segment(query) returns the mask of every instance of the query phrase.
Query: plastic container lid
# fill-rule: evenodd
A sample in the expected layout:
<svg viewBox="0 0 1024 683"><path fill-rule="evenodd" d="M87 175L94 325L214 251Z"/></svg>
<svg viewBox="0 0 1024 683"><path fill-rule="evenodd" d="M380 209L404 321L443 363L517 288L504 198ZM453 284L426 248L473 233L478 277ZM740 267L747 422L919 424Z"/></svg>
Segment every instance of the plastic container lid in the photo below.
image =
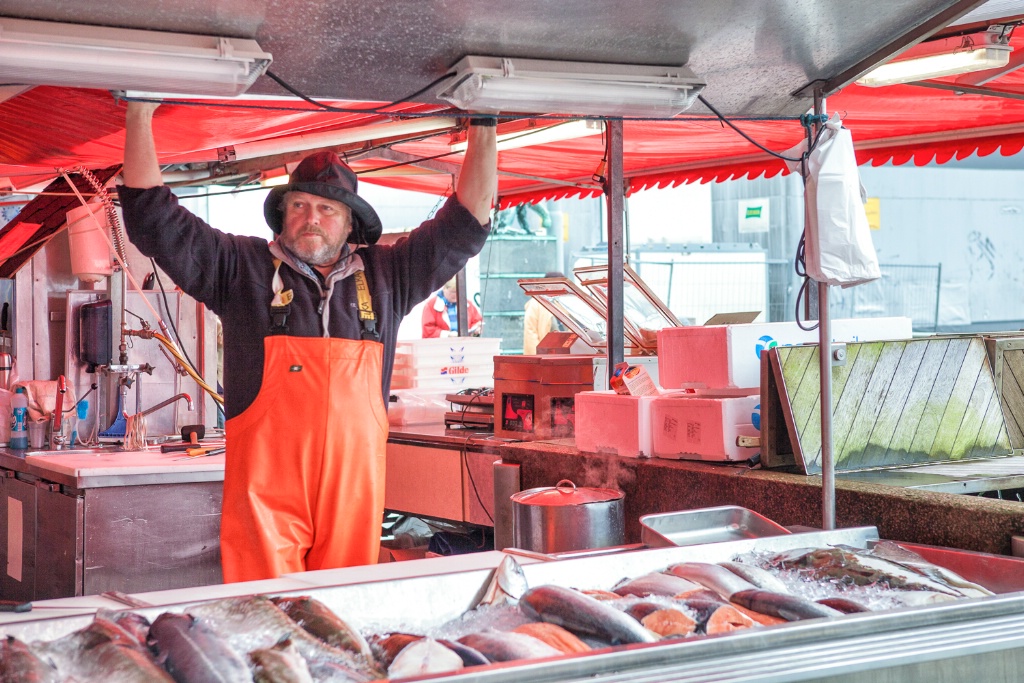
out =
<svg viewBox="0 0 1024 683"><path fill-rule="evenodd" d="M514 494L510 497L514 502L531 505L548 506L569 506L618 500L624 498L624 493L618 490L605 488L577 487L571 480L561 480L553 487L544 487L531 489Z"/></svg>

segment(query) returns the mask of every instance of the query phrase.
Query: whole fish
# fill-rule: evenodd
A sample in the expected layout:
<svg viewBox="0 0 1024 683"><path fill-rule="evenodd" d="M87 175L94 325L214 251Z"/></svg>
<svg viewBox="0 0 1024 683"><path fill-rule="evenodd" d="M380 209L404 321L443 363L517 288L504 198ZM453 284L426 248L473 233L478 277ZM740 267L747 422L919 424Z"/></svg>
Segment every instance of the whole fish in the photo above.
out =
<svg viewBox="0 0 1024 683"><path fill-rule="evenodd" d="M137 613L129 611L116 611L103 609L96 613L97 618L103 618L113 622L131 636L141 646L145 645L150 627L150 623L147 618Z"/></svg>
<svg viewBox="0 0 1024 683"><path fill-rule="evenodd" d="M74 677L90 681L101 681L105 683L173 683L174 679L139 648L107 642L81 652L77 658L77 664Z"/></svg>
<svg viewBox="0 0 1024 683"><path fill-rule="evenodd" d="M394 659L387 672L389 678L402 678L421 675L456 671L463 668L464 664L462 658L450 649L432 638L422 638L407 645Z"/></svg>
<svg viewBox="0 0 1024 683"><path fill-rule="evenodd" d="M669 597L687 591L699 589L701 586L694 582L674 575L661 572L654 572L629 580L624 580L611 589L619 596L629 596L646 597L653 595Z"/></svg>
<svg viewBox="0 0 1024 683"><path fill-rule="evenodd" d="M272 602L282 609L287 615L306 631L332 646L349 651L366 659L369 666L374 662L367 640L355 629L350 626L321 602L309 596L271 598Z"/></svg>
<svg viewBox="0 0 1024 683"><path fill-rule="evenodd" d="M816 600L818 603L847 614L866 612L870 611L868 608L855 601L845 598L835 597Z"/></svg>
<svg viewBox="0 0 1024 683"><path fill-rule="evenodd" d="M206 624L189 615L167 612L157 617L149 630L149 642L175 680L193 683L250 683L252 679L248 666L234 650Z"/></svg>
<svg viewBox="0 0 1024 683"><path fill-rule="evenodd" d="M562 652L531 636L520 633L510 632L505 632L489 629L482 632L469 634L459 639L459 642L471 647L479 652L492 662L500 662L560 656Z"/></svg>
<svg viewBox="0 0 1024 683"><path fill-rule="evenodd" d="M251 651L248 656L253 665L253 682L258 683L313 683L313 677L306 662L298 652L290 640L286 639L269 648L264 648Z"/></svg>
<svg viewBox="0 0 1024 683"><path fill-rule="evenodd" d="M85 627L53 641L34 644L36 653L55 667L62 678L73 677L78 673L93 666L95 655L92 650L106 644L112 644L135 650L149 657L149 655L133 636L109 619L98 616Z"/></svg>
<svg viewBox="0 0 1024 683"><path fill-rule="evenodd" d="M739 591L755 589L755 585L735 574L727 568L715 564L694 562L688 562L671 566L668 570L671 574L697 583L716 592L724 599L729 600L732 594Z"/></svg>
<svg viewBox="0 0 1024 683"><path fill-rule="evenodd" d="M795 596L773 593L758 589L740 591L733 594L731 600L737 604L754 611L792 621L828 617L840 616L844 613L818 603Z"/></svg>
<svg viewBox="0 0 1024 683"><path fill-rule="evenodd" d="M950 570L927 561L918 554L892 541L878 541L869 553L875 556L884 558L907 568L933 580L951 587L969 597L979 597L990 596L995 593L980 585L970 581Z"/></svg>
<svg viewBox="0 0 1024 683"><path fill-rule="evenodd" d="M456 641L452 641L444 639L437 640L443 645L459 655L465 667L486 665L491 663L483 654L464 644Z"/></svg>
<svg viewBox="0 0 1024 683"><path fill-rule="evenodd" d="M224 599L196 605L189 609L189 614L206 621L218 635L239 651L267 648L286 638L290 639L304 659L311 665L315 661L325 661L350 670L352 681L364 681L378 677L379 672L373 671L364 659L319 640L297 624L266 596L255 595L246 597Z"/></svg>
<svg viewBox="0 0 1024 683"><path fill-rule="evenodd" d="M613 645L628 643L653 643L658 639L636 621L614 607L572 589L551 585L546 585L530 589L520 598L519 607L531 619L559 625L580 637L588 635ZM488 652L482 652L489 658Z"/></svg>
<svg viewBox="0 0 1024 683"><path fill-rule="evenodd" d="M389 667L397 655L406 647L413 642L421 639L425 636L402 633L392 633L385 635L381 634L372 636L372 648L377 651L379 660L381 664L385 669Z"/></svg>
<svg viewBox="0 0 1024 683"><path fill-rule="evenodd" d="M812 549L799 549L781 553L772 558L771 563L779 568L804 570L817 579L833 579L857 585L882 585L893 589L910 590L922 590L948 594L957 597L964 597L963 593L952 587L931 579L907 568L884 558L854 551L849 548L832 547Z"/></svg>
<svg viewBox="0 0 1024 683"><path fill-rule="evenodd" d="M60 679L56 668L35 654L27 644L11 636L8 636L0 642L0 683L57 683Z"/></svg>
<svg viewBox="0 0 1024 683"><path fill-rule="evenodd" d="M516 604L521 596L528 590L528 583L521 566L511 555L506 555L493 573L487 588L479 604L495 606L506 604Z"/></svg>
<svg viewBox="0 0 1024 683"><path fill-rule="evenodd" d="M783 582L768 571L756 566L732 561L726 561L719 564L743 579L754 585L757 588L783 594L789 594L790 592Z"/></svg>

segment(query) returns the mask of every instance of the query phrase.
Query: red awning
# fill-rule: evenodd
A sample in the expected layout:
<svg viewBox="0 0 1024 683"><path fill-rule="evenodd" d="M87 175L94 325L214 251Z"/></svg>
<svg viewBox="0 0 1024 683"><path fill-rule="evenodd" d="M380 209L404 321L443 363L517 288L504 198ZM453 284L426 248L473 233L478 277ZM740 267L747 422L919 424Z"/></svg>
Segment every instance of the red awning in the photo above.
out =
<svg viewBox="0 0 1024 683"><path fill-rule="evenodd" d="M868 88L852 85L827 100L827 111L840 113L852 132L860 163L922 164L997 152L1010 156L1024 148L1024 98L1024 76L1020 72L1012 72L980 86L1007 95L1003 97L975 94L975 85L960 85L967 93L913 85ZM0 174L19 188L54 177L56 167L104 168L121 162L123 139L123 110L107 92L39 87L0 103ZM670 121L627 121L624 126L624 164L630 192L679 184L778 175L784 166L714 119L689 117ZM336 113L313 110L303 102L244 101L227 103L167 104L159 109L154 123L162 163L217 162L219 147L318 132L342 130L388 121L390 117L372 113ZM603 141L600 135L506 151L499 155L501 206L571 196L594 196L601 192L594 177L602 173ZM462 154L450 154L450 132L426 139L392 145L395 151L436 161L431 171L358 152L361 145L347 145L354 166L368 182L438 194L450 192L452 177L448 170L462 161ZM781 152L798 143L805 131L793 120L736 120L736 124L766 147ZM393 108L396 113L425 115L439 110L435 105L408 104ZM1013 44L1024 55L1024 32ZM371 103L351 103L352 108L372 107ZM937 82L952 87L952 79ZM386 166L390 175L379 175Z"/></svg>

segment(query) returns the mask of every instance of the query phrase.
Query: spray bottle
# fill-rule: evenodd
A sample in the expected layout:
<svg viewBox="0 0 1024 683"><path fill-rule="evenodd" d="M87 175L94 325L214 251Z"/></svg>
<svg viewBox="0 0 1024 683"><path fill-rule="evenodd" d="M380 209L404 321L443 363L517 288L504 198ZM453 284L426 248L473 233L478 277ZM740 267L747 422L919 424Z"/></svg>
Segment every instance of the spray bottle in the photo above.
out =
<svg viewBox="0 0 1024 683"><path fill-rule="evenodd" d="M10 447L14 449L28 449L27 418L27 398L24 387L18 387L12 399L12 411L11 430Z"/></svg>

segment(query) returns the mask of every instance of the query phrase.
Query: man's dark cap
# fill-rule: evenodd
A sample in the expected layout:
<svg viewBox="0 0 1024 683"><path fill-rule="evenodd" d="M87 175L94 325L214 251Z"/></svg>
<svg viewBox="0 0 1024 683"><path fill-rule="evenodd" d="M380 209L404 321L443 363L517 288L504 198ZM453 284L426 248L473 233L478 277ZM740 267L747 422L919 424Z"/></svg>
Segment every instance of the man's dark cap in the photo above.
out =
<svg viewBox="0 0 1024 683"><path fill-rule="evenodd" d="M356 244L375 244L382 233L382 224L375 210L357 194L357 175L333 152L325 151L313 154L303 159L291 174L289 184L274 187L267 196L264 206L265 219L275 234L280 234L283 226L283 215L282 204L285 194L292 191L303 192L342 202L352 210L352 230L347 241Z"/></svg>

